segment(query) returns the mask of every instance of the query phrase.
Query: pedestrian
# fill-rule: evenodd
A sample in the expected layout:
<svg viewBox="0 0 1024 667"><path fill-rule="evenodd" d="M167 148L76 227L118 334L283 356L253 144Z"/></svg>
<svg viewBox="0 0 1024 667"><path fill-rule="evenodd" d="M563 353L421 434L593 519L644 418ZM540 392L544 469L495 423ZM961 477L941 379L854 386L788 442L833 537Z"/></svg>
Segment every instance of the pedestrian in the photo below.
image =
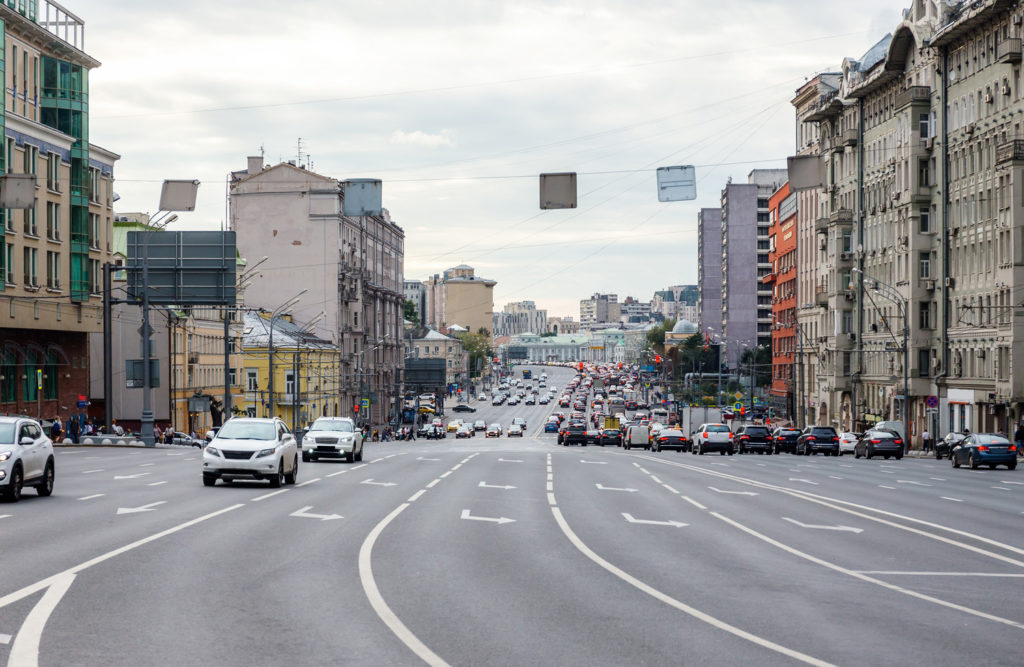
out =
<svg viewBox="0 0 1024 667"><path fill-rule="evenodd" d="M164 440L165 444L173 444L174 431L172 426L169 422L164 432Z"/></svg>
<svg viewBox="0 0 1024 667"><path fill-rule="evenodd" d="M54 442L59 442L61 439L63 428L59 415L55 415L51 428L51 440Z"/></svg>
<svg viewBox="0 0 1024 667"><path fill-rule="evenodd" d="M116 423L116 419L112 419L112 428L115 435L120 436L124 436L125 433L123 427Z"/></svg>
<svg viewBox="0 0 1024 667"><path fill-rule="evenodd" d="M927 428L922 431L922 448L925 453L929 452L932 448L931 435Z"/></svg>
<svg viewBox="0 0 1024 667"><path fill-rule="evenodd" d="M69 418L68 427L68 434L70 438L74 444L78 444L80 432L79 427L79 423L78 419L73 416Z"/></svg>
<svg viewBox="0 0 1024 667"><path fill-rule="evenodd" d="M1024 455L1024 452L1022 452L1022 447L1024 447L1024 422L1020 422L1017 427L1014 434L1014 440L1017 448L1018 456Z"/></svg>

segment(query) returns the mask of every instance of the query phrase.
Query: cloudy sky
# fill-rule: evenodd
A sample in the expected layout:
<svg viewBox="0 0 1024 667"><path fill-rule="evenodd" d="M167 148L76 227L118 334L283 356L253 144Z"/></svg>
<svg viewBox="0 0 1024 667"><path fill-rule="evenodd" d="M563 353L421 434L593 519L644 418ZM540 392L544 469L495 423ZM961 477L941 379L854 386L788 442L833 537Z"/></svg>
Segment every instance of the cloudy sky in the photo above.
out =
<svg viewBox="0 0 1024 667"><path fill-rule="evenodd" d="M783 167L794 145L793 91L812 74L838 68L844 56L858 57L899 22L904 3L887 0L716 0L383 0L379 2L234 0L155 3L132 0L65 0L64 4L86 22L86 50L103 63L90 78L91 141L123 155L116 170L119 211L155 211L163 178L196 178L202 182L197 212L181 215L178 228L219 228L226 216L226 176L262 150L268 163L300 158L318 172L337 178L381 178L386 206L406 233L405 276L419 280L462 262L475 266L479 275L497 280L495 306L530 298L554 315L578 315L578 300L598 291L646 299L666 285L696 283L696 220L699 207L714 206L728 177L741 182L752 168ZM579 172L579 208L539 211L537 174L556 171ZM658 203L654 169L683 163L697 166L698 199L692 202Z"/></svg>

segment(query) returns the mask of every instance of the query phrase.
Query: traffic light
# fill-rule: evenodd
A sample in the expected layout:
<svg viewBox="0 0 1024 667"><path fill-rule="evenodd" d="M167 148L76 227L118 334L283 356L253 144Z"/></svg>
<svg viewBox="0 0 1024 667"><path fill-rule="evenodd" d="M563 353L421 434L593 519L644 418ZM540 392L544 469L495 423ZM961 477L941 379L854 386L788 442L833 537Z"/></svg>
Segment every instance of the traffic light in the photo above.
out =
<svg viewBox="0 0 1024 667"><path fill-rule="evenodd" d="M656 364L660 364L661 363L661 359L660 355L656 355L655 358L655 362Z"/></svg>
<svg viewBox="0 0 1024 667"><path fill-rule="evenodd" d="M353 412L354 414L358 414L359 410L359 408L358 404L357 404L353 406Z"/></svg>

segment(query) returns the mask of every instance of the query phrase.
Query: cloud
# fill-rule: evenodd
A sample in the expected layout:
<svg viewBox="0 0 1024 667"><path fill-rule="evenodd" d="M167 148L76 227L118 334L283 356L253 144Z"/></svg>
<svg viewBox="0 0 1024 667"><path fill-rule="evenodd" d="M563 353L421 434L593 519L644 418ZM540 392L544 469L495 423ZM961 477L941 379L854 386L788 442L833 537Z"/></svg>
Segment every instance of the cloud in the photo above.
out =
<svg viewBox="0 0 1024 667"><path fill-rule="evenodd" d="M397 130L393 132L390 139L390 143L395 144L416 145L429 148L450 147L454 147L455 143L453 139L454 131L446 129L437 134L431 134L423 132L419 130L408 132Z"/></svg>

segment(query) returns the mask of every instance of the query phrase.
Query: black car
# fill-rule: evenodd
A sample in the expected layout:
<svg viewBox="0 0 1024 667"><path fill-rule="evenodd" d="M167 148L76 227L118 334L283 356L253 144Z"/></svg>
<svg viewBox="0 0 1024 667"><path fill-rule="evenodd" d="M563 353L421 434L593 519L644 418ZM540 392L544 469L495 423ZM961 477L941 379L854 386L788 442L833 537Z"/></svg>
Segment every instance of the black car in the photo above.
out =
<svg viewBox="0 0 1024 667"><path fill-rule="evenodd" d="M599 437L598 444L602 446L607 445L621 446L621 432L617 429L601 429Z"/></svg>
<svg viewBox="0 0 1024 667"><path fill-rule="evenodd" d="M965 438L967 434L955 432L950 432L941 440L935 442L935 458L938 459L946 458L952 460L953 457L952 452Z"/></svg>
<svg viewBox="0 0 1024 667"><path fill-rule="evenodd" d="M680 431L676 429L662 429L654 438L652 444L652 449L658 453L663 449L675 449L680 452L689 451L691 447L690 439Z"/></svg>
<svg viewBox="0 0 1024 667"><path fill-rule="evenodd" d="M586 430L586 442L588 445L591 444L599 445L601 432L599 429L595 429L591 430Z"/></svg>
<svg viewBox="0 0 1024 667"><path fill-rule="evenodd" d="M772 434L772 443L775 455L783 452L796 453L796 445L801 433L799 429L786 427L779 427L774 430Z"/></svg>
<svg viewBox="0 0 1024 667"><path fill-rule="evenodd" d="M578 444L583 446L587 446L587 431L585 423L581 422L570 422L559 432L559 444L565 445Z"/></svg>
<svg viewBox="0 0 1024 667"><path fill-rule="evenodd" d="M760 454L772 454L773 450L772 437L767 427L762 425L745 425L736 430L734 434L734 441L740 454L751 452L756 452Z"/></svg>
<svg viewBox="0 0 1024 667"><path fill-rule="evenodd" d="M820 452L826 455L839 456L839 435L831 426L816 426L806 426L797 441L795 453L799 455L810 455Z"/></svg>
<svg viewBox="0 0 1024 667"><path fill-rule="evenodd" d="M458 404L452 408L452 412L466 412L471 413L476 411L476 408L470 406L465 404Z"/></svg>
<svg viewBox="0 0 1024 667"><path fill-rule="evenodd" d="M882 429L874 429L865 432L855 445L854 454L855 458L865 457L869 459L877 455L882 455L886 459L893 457L901 460L904 448L902 437L894 432Z"/></svg>

